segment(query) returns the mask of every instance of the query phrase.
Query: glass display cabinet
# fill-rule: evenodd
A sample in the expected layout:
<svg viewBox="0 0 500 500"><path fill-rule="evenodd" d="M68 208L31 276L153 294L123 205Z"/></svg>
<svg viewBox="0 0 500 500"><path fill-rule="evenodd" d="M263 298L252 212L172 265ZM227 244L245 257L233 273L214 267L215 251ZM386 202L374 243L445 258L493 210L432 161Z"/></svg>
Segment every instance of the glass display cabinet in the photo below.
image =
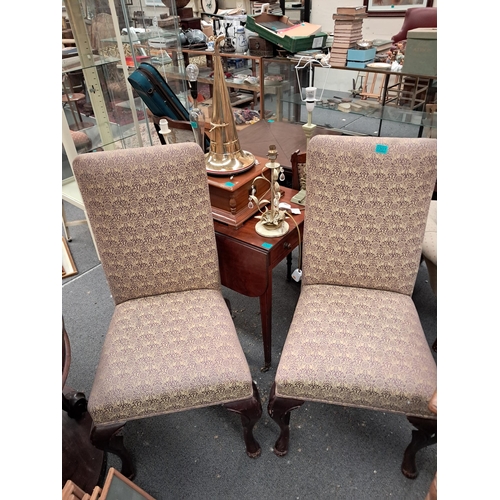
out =
<svg viewBox="0 0 500 500"><path fill-rule="evenodd" d="M346 134L384 136L384 126L391 124L408 126L408 135L413 134L420 137L426 134L434 135L437 128L437 115L432 104L436 90L434 78L370 68L327 67L313 66L313 84L317 89L312 119L314 124L338 130ZM262 62L265 81L274 84L274 104L266 103L267 109L275 105L277 119L296 123L305 123L309 120L305 99L305 88L311 85L306 68L295 70L298 60L293 58L264 58ZM283 75L282 81L272 82L268 75ZM265 90L267 100L269 91Z"/></svg>
<svg viewBox="0 0 500 500"><path fill-rule="evenodd" d="M225 84L228 89L232 106L248 106L253 109L260 109L260 115L262 118L265 114L261 98L263 88L262 83L263 79L261 57L244 54L226 53L220 52L221 60L225 73L232 76L226 78ZM214 81L213 72L213 52L202 50L183 48L180 55L184 60L184 66L173 65L167 69L167 76L171 80L183 80L187 78L183 68L190 64L195 64L199 67L198 86L198 90L203 96L205 101L198 103L204 112L209 113L208 109L211 103ZM207 110L203 109L208 106Z"/></svg>
<svg viewBox="0 0 500 500"><path fill-rule="evenodd" d="M174 65L171 55L176 57L181 46L179 35L179 22L176 12L175 0L165 0L147 8L152 16L152 25L144 28L136 20L132 22L125 0L64 0L63 9L67 17L67 27L72 36L63 40L62 73L62 96L63 108L71 130L83 132L89 139L84 145L84 138L77 144L78 152L134 147L152 144L154 140L152 136L146 108L127 81L129 74L143 61L151 62L165 78L168 68ZM174 82L174 90L182 102L186 103L187 85L181 80ZM184 70L183 60L181 56L174 64ZM139 8L143 5L139 0Z"/></svg>
<svg viewBox="0 0 500 500"><path fill-rule="evenodd" d="M174 65L182 72L184 68L179 31L179 20L176 9L176 0L151 1L146 0L63 0L62 5L62 180L63 200L84 210L83 204L71 167L74 157L79 154L97 151L139 147L160 143L152 121L148 116L148 111L142 100L128 83L128 77L143 60L153 64L168 81L167 70ZM183 104L187 104L187 83L181 79L169 83ZM144 18L131 20L135 10L148 13L150 24ZM67 228L63 212L63 225Z"/></svg>

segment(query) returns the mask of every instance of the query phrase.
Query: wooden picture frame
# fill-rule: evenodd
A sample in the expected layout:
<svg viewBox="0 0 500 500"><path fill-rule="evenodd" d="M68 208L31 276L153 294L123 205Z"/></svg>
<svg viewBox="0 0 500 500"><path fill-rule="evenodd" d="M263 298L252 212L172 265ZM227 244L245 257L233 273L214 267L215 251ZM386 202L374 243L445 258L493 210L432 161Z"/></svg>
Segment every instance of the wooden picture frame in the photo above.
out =
<svg viewBox="0 0 500 500"><path fill-rule="evenodd" d="M404 17L408 8L418 8L433 7L433 0L363 0L363 5L366 6L366 11L369 17Z"/></svg>
<svg viewBox="0 0 500 500"><path fill-rule="evenodd" d="M78 273L76 266L73 259L68 245L66 239L62 236L62 279L72 276Z"/></svg>
<svg viewBox="0 0 500 500"><path fill-rule="evenodd" d="M112 467L110 467L100 495L99 500L154 500L156 499L147 493L118 471Z"/></svg>

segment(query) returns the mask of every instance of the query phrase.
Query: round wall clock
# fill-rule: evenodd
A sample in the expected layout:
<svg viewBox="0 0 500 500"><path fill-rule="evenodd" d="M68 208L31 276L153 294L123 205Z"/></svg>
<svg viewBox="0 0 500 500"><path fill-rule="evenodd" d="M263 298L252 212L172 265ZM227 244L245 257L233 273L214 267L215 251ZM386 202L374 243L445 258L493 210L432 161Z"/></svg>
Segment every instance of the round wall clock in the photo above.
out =
<svg viewBox="0 0 500 500"><path fill-rule="evenodd" d="M202 7L204 12L208 14L214 14L217 12L218 8L217 4L217 0L201 0Z"/></svg>

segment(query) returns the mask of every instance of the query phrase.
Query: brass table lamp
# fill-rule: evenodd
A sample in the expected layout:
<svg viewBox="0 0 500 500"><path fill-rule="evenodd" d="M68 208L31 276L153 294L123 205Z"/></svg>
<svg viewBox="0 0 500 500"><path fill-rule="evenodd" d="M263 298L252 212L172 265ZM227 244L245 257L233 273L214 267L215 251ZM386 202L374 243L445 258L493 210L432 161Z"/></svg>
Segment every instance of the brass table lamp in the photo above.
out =
<svg viewBox="0 0 500 500"><path fill-rule="evenodd" d="M241 149L237 133L228 90L225 83L225 77L220 54L220 45L224 39L224 35L219 35L215 41L213 60L214 70L213 96L212 100L213 108L210 132L211 136L209 152L205 156L205 160L207 172L213 175L231 175L243 172L251 168L255 163L255 157L250 153Z"/></svg>

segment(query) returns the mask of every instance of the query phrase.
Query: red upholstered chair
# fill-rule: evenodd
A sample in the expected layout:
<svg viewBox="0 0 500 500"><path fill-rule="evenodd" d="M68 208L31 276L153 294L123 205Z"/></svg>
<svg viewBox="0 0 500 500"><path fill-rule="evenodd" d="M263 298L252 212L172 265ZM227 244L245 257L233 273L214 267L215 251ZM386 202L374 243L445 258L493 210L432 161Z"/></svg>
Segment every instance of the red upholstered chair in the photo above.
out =
<svg viewBox="0 0 500 500"><path fill-rule="evenodd" d="M127 421L220 404L241 416L247 453L251 458L260 455L260 448L251 431L262 414L260 399L228 308L221 291L216 243L204 156L200 147L192 142L83 154L74 159L73 168L94 233L102 265L115 305L88 401L88 411L95 423L90 437L94 446L118 455L122 461L122 473L131 479L135 474L133 463L123 443L122 429Z"/></svg>
<svg viewBox="0 0 500 500"><path fill-rule="evenodd" d="M395 43L408 39L407 38L407 31L418 28L437 28L437 8L429 7L425 8L409 8L406 12L401 30L390 39Z"/></svg>
<svg viewBox="0 0 500 500"><path fill-rule="evenodd" d="M437 442L437 419L427 406L437 386L436 365L411 296L418 272L428 211L436 179L437 141L433 139L330 136L317 135L309 143L307 153L307 197L303 239L303 274L301 292L284 346L269 399L268 413L281 429L274 451L279 457L288 453L290 412L307 401L404 414L416 429L404 454L402 471L409 479L418 476L414 457L419 449Z"/></svg>

